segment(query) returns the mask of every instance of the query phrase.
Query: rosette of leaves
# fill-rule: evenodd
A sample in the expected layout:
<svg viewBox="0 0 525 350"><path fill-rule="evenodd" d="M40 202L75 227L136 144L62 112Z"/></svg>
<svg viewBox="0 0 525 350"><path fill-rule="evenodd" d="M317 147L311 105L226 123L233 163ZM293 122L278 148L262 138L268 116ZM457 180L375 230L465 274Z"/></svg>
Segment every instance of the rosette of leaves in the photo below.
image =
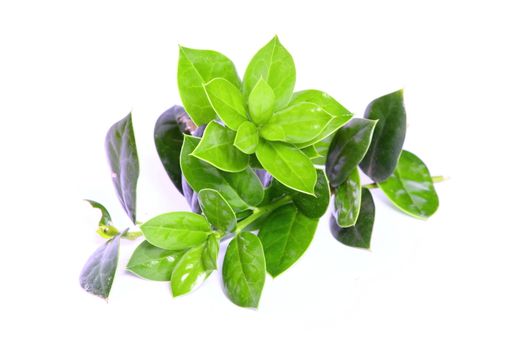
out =
<svg viewBox="0 0 525 350"><path fill-rule="evenodd" d="M138 228L116 229L108 212L100 203L89 201L103 213L97 232L108 241L92 255L82 271L81 286L89 292L107 299L117 267L119 239L144 235L144 240L136 249L126 266L129 271L144 279L169 282L174 298L195 289L220 266L224 292L231 301L239 306L257 308L267 273L275 278L295 264L308 248L316 231L319 219L331 205L330 229L337 241L352 247L369 248L375 216L375 208L370 189L380 188L397 208L415 217L427 218L437 210L438 200L432 183L440 178L432 178L423 162L410 152L402 150L406 119L402 90L376 99L368 107L363 118L352 118L352 113L327 94L317 90L294 91L296 72L292 57L275 36L252 58L241 81L231 60L215 51L180 48L178 75L179 92L184 106L175 106L162 113L155 126L154 137L158 155L172 183L188 202L189 211L163 213L139 224ZM106 143L114 184L121 203L132 222L136 224L136 188L139 172L138 159L130 114L109 130ZM362 185L365 176L376 182ZM217 260L224 255L222 264Z"/></svg>

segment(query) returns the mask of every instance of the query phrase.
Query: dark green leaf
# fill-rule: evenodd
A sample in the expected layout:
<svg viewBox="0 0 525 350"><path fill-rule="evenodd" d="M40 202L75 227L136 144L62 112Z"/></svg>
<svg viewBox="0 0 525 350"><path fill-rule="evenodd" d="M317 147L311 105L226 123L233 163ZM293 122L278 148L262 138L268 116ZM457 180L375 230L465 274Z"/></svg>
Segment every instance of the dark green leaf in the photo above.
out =
<svg viewBox="0 0 525 350"><path fill-rule="evenodd" d="M234 230L237 222L234 211L218 191L211 189L202 189L198 195L201 208L203 213L214 228L223 232L230 232Z"/></svg>
<svg viewBox="0 0 525 350"><path fill-rule="evenodd" d="M394 172L388 179L378 184L381 189L392 202L395 205L404 212L417 218L425 219L435 213L439 205L439 200L433 184L432 178L425 164L415 155L407 151L402 151L400 159Z"/></svg>
<svg viewBox="0 0 525 350"><path fill-rule="evenodd" d="M375 127L374 134L369 148L365 156L360 165L363 172L376 182L381 182L388 178L394 172L401 152L405 137L406 129L406 114L403 99L403 91L400 90L376 99L369 104L365 112L365 118L379 121Z"/></svg>
<svg viewBox="0 0 525 350"><path fill-rule="evenodd" d="M332 141L329 150L326 163L326 172L332 186L335 187L343 183L351 172L357 167L365 155L371 142L374 128L377 122L372 120L353 118L349 123L338 131Z"/></svg>
<svg viewBox="0 0 525 350"><path fill-rule="evenodd" d="M237 131L234 142L234 146L241 151L246 154L252 154L255 152L259 139L258 131L256 126L251 122L247 121L240 125Z"/></svg>
<svg viewBox="0 0 525 350"><path fill-rule="evenodd" d="M233 303L242 307L248 307L257 308L265 281L265 259L262 245L258 237L248 232L242 232L230 242L225 255L223 264L222 273L225 293Z"/></svg>
<svg viewBox="0 0 525 350"><path fill-rule="evenodd" d="M205 270L209 272L213 271L217 269L217 261L219 250L220 245L219 244L219 240L216 235L210 235L204 248L202 256L203 264Z"/></svg>
<svg viewBox="0 0 525 350"><path fill-rule="evenodd" d="M117 192L120 201L129 218L135 223L136 219L136 187L140 169L139 164L132 122L131 112L124 118L112 126L107 133L105 142L107 155L111 169L113 182Z"/></svg>
<svg viewBox="0 0 525 350"><path fill-rule="evenodd" d="M251 92L248 101L250 116L253 122L258 125L264 125L270 118L272 116L275 104L275 97L272 87L263 79L261 77Z"/></svg>
<svg viewBox="0 0 525 350"><path fill-rule="evenodd" d="M207 50L198 50L180 47L178 69L177 75L179 92L183 105L195 124L200 125L207 123L215 118L215 112L210 104L203 85L204 84L215 78L224 78L238 88L241 84L233 63L228 58L218 52Z"/></svg>
<svg viewBox="0 0 525 350"><path fill-rule="evenodd" d="M323 170L317 169L317 180L314 191L315 197L313 196L301 193L294 194L293 200L298 209L305 215L311 218L319 218L325 213L330 201L330 191L328 181L326 175Z"/></svg>
<svg viewBox="0 0 525 350"><path fill-rule="evenodd" d="M207 83L205 86L205 90L212 107L219 117L230 129L237 130L240 125L247 120L247 112L244 103L243 97L239 89L239 87L234 85L227 80L222 78L215 78Z"/></svg>
<svg viewBox="0 0 525 350"><path fill-rule="evenodd" d="M330 228L333 235L338 241L348 246L369 249L373 227L375 212L375 208L372 196L369 190L365 188L362 189L361 207L357 221L355 225L350 227L345 228L339 227L333 215L330 219Z"/></svg>
<svg viewBox="0 0 525 350"><path fill-rule="evenodd" d="M293 92L296 78L296 71L292 56L289 53L281 44L276 35L271 41L257 52L250 62L246 70L243 81L243 94L247 100L254 88L261 78L265 80L272 89L275 95L275 110L279 110L285 107L289 102Z"/></svg>
<svg viewBox="0 0 525 350"><path fill-rule="evenodd" d="M93 208L98 209L101 211L101 217L99 221L99 226L107 225L106 226L112 225L111 217L107 209L100 203L93 200L85 199Z"/></svg>
<svg viewBox="0 0 525 350"><path fill-rule="evenodd" d="M159 215L153 218L141 225L141 229L146 239L152 244L160 248L170 250L179 250L194 247L204 242L211 233L211 229L209 224L203 216L189 212L172 212Z"/></svg>
<svg viewBox="0 0 525 350"><path fill-rule="evenodd" d="M203 251L206 244L202 244L198 246L188 250L181 257L173 270L171 277L171 283L172 295L174 297L188 293L196 288L208 277L210 272L206 270L205 266L203 264Z"/></svg>
<svg viewBox="0 0 525 350"><path fill-rule="evenodd" d="M207 188L215 189L223 196L234 210L236 212L244 211L252 206L256 206L262 201L264 194L262 185L259 179L252 169L248 168L238 173L230 173L221 171L209 164L189 155L191 154L199 142L199 139L191 136L185 136L181 157L181 166L184 176L193 190L198 191Z"/></svg>
<svg viewBox="0 0 525 350"><path fill-rule="evenodd" d="M265 254L267 271L274 277L280 274L286 270L291 266L301 257L308 247L313 237L317 226L318 220L309 218L301 213L294 205L288 205L277 209L267 218L259 232L259 237L263 245Z"/></svg>
<svg viewBox="0 0 525 350"><path fill-rule="evenodd" d="M256 155L258 159L263 166L269 173L283 184L291 188L303 193L313 194L317 178L315 169L309 158L296 148L287 144L278 142L269 142L260 140L256 151Z"/></svg>
<svg viewBox="0 0 525 350"><path fill-rule="evenodd" d="M177 251L161 249L151 244L145 240L136 248L127 265L127 269L137 275L146 279L158 281L170 281L173 269L185 252L184 250L177 250Z"/></svg>
<svg viewBox="0 0 525 350"><path fill-rule="evenodd" d="M118 235L106 242L93 253L83 267L80 277L80 284L83 289L92 294L107 299L111 289L115 274L118 262L120 235Z"/></svg>
<svg viewBox="0 0 525 350"><path fill-rule="evenodd" d="M359 215L361 204L361 196L362 198L359 173L357 167L354 168L347 177L346 181L335 188L334 203L334 213L337 223L340 227L349 227L355 225Z"/></svg>
<svg viewBox="0 0 525 350"><path fill-rule="evenodd" d="M219 169L228 172L238 172L246 169L249 163L249 157L234 146L234 142L236 134L235 132L213 121L207 125L207 126L202 139L191 155L209 163Z"/></svg>

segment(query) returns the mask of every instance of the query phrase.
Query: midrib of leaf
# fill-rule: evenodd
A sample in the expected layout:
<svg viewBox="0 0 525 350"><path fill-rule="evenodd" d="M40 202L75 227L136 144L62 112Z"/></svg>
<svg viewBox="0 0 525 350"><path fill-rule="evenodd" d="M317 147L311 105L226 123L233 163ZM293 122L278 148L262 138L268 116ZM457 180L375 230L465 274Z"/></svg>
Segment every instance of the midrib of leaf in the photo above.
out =
<svg viewBox="0 0 525 350"><path fill-rule="evenodd" d="M225 99L219 98L218 97L216 94L213 94L217 99L221 101L228 107L232 110L236 112L239 115L243 117L247 120L242 112L236 109L235 107L228 103L227 102Z"/></svg>
<svg viewBox="0 0 525 350"><path fill-rule="evenodd" d="M244 266L244 261L243 256L239 248L239 241L237 241L236 244L237 253L239 257L239 261L241 266L241 271L243 278L242 280L245 282L247 288L250 295L251 300L249 301L254 301L254 296L253 291L251 287L251 283L248 281L246 272Z"/></svg>
<svg viewBox="0 0 525 350"><path fill-rule="evenodd" d="M186 59L190 64L193 69L197 74L201 81L201 85L203 81L204 83L204 79L197 68L195 66L191 60L188 57L185 52L185 49L183 48L181 48L181 51L184 55ZM202 88L202 87L203 86L199 87Z"/></svg>

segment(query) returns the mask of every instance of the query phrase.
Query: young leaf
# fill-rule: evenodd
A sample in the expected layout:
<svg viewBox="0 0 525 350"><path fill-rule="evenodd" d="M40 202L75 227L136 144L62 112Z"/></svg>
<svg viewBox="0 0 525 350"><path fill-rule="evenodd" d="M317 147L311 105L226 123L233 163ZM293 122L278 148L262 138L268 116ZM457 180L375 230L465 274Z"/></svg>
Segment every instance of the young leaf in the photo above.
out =
<svg viewBox="0 0 525 350"><path fill-rule="evenodd" d="M185 252L184 250L167 250L156 247L145 240L136 248L127 265L127 269L138 276L149 280L160 281L170 281L172 272L175 266Z"/></svg>
<svg viewBox="0 0 525 350"><path fill-rule="evenodd" d="M258 237L248 232L242 232L233 239L229 244L225 255L222 269L222 273L225 292L229 299L234 303L242 307L248 307L257 308L265 281L265 258L262 245Z"/></svg>
<svg viewBox="0 0 525 350"><path fill-rule="evenodd" d="M182 107L175 105L164 112L158 119L155 125L154 132L154 138L157 152L167 174L180 193L183 193L182 184L182 175L180 165L180 156L183 140L183 134L186 130L186 125L182 122L185 118L189 118L185 111Z"/></svg>
<svg viewBox="0 0 525 350"><path fill-rule="evenodd" d="M108 226L112 225L111 217L110 214L106 208L100 203L93 200L85 199L93 208L98 209L101 211L101 217L99 221L99 226Z"/></svg>
<svg viewBox="0 0 525 350"><path fill-rule="evenodd" d="M314 191L315 197L313 196L302 193L298 193L293 196L293 202L302 213L308 217L313 218L320 218L325 213L330 201L330 191L328 181L326 175L323 170L317 169L317 180Z"/></svg>
<svg viewBox="0 0 525 350"><path fill-rule="evenodd" d="M354 118L345 126L338 131L332 141L329 150L326 162L326 170L331 186L336 187L343 183L351 172L357 167L365 155L371 142L374 128L377 122L373 120Z"/></svg>
<svg viewBox="0 0 525 350"><path fill-rule="evenodd" d="M294 93L289 105L293 105L305 102L314 103L334 117L332 118L321 132L321 133L311 140L305 143L298 144L298 148L303 148L321 141L327 139L328 144L330 143L331 137L335 132L344 125L352 118L353 114L350 112L333 98L324 92L317 90L305 90Z"/></svg>
<svg viewBox="0 0 525 350"><path fill-rule="evenodd" d="M400 90L381 97L371 102L368 106L365 112L365 119L378 120L370 146L365 156L360 165L363 172L376 182L380 182L385 180L394 172L401 152L405 137L406 129L406 114L403 101L403 91Z"/></svg>
<svg viewBox="0 0 525 350"><path fill-rule="evenodd" d="M203 84L215 78L224 78L238 88L241 84L233 63L227 57L217 52L208 50L198 50L180 47L177 79L180 97L186 110L195 124L199 126L203 124L207 123L215 118L215 112L210 104L204 88Z"/></svg>
<svg viewBox="0 0 525 350"><path fill-rule="evenodd" d="M238 172L246 169L249 163L249 157L234 146L235 132L215 122L208 123L202 139L191 155L209 163L219 169L228 172Z"/></svg>
<svg viewBox="0 0 525 350"><path fill-rule="evenodd" d="M245 108L242 94L239 89L239 87L234 85L227 80L222 78L215 78L204 85L207 96L213 108L219 117L230 129L237 130L240 125L247 120L247 112Z"/></svg>
<svg viewBox="0 0 525 350"><path fill-rule="evenodd" d="M295 190L313 195L317 177L315 168L309 158L297 149L292 146L278 142L267 142L260 139L256 152L257 158L263 166L269 173L283 184Z"/></svg>
<svg viewBox="0 0 525 350"><path fill-rule="evenodd" d="M279 208L274 211L263 224L259 233L259 237L263 245L266 261L266 269L271 276L276 277L290 267L301 257L308 247L313 238L319 220L306 217L293 205L288 205Z"/></svg>
<svg viewBox="0 0 525 350"><path fill-rule="evenodd" d="M275 104L275 96L272 88L264 79L260 78L256 85L254 87L249 96L248 101L250 116L253 122L258 125L264 125L270 118L272 116Z"/></svg>
<svg viewBox="0 0 525 350"><path fill-rule="evenodd" d="M203 264L203 259L202 257L205 244L202 244L186 251L179 260L173 270L171 277L171 288L173 297L179 296L188 293L198 287L209 275L209 271L207 271Z"/></svg>
<svg viewBox="0 0 525 350"><path fill-rule="evenodd" d="M370 192L366 187L362 189L361 207L357 221L355 225L350 227L345 228L339 227L336 220L332 215L330 219L330 228L333 236L340 242L348 246L369 249L373 227L375 212L375 208L372 196Z"/></svg>
<svg viewBox="0 0 525 350"><path fill-rule="evenodd" d="M139 164L132 122L131 112L127 116L112 126L107 133L105 141L106 151L112 174L113 183L115 187L120 201L129 218L135 223L136 219L136 189L139 172Z"/></svg>
<svg viewBox="0 0 525 350"><path fill-rule="evenodd" d="M309 102L305 102L292 105L285 109L275 113L261 130L261 136L267 140L272 141L283 141L296 144L307 142L319 135L333 117L317 105Z"/></svg>
<svg viewBox="0 0 525 350"><path fill-rule="evenodd" d="M230 232L234 230L237 222L234 211L224 198L218 191L211 189L202 189L198 195L201 208L203 213L214 228L223 232Z"/></svg>
<svg viewBox="0 0 525 350"><path fill-rule="evenodd" d="M261 78L265 80L272 89L275 95L275 110L279 110L285 107L289 102L293 92L296 78L296 71L292 56L288 52L275 36L272 40L257 52L250 62L246 70L243 81L243 92L246 100L254 88Z"/></svg>
<svg viewBox="0 0 525 350"><path fill-rule="evenodd" d="M179 250L194 247L204 242L211 233L211 229L209 224L203 216L189 212L172 212L159 215L153 218L141 225L141 229L148 242L160 248L170 250Z"/></svg>
<svg viewBox="0 0 525 350"><path fill-rule="evenodd" d="M337 224L341 227L349 227L355 225L360 211L362 194L361 193L361 189L359 173L357 167L354 168L347 177L346 181L335 188L334 203L334 217L336 218Z"/></svg>
<svg viewBox="0 0 525 350"><path fill-rule="evenodd" d="M433 184L431 176L425 164L415 155L407 151L403 150L395 171L387 180L379 183L379 187L392 202L393 204L404 212L417 218L426 219L437 211L439 204L439 200Z"/></svg>
<svg viewBox="0 0 525 350"><path fill-rule="evenodd" d="M244 211L252 206L256 206L263 200L264 192L261 182L252 169L248 168L240 172L234 173L230 173L221 171L206 162L204 162L195 157L189 156L199 143L199 138L189 136L185 136L181 156L181 166L184 177L194 191L199 191L206 188L218 190L234 210L236 212Z"/></svg>
<svg viewBox="0 0 525 350"><path fill-rule="evenodd" d="M80 277L80 284L83 289L92 294L107 299L111 289L115 274L118 262L120 235L118 235L107 241L93 253L83 267Z"/></svg>
<svg viewBox="0 0 525 350"><path fill-rule="evenodd" d="M247 121L240 125L237 131L234 141L234 146L242 152L246 154L252 154L255 152L259 139L258 131L256 126L251 122Z"/></svg>
<svg viewBox="0 0 525 350"><path fill-rule="evenodd" d="M207 242L203 249L202 258L203 267L206 271L211 272L217 269L217 260L220 246L219 244L219 240L216 235L209 235Z"/></svg>

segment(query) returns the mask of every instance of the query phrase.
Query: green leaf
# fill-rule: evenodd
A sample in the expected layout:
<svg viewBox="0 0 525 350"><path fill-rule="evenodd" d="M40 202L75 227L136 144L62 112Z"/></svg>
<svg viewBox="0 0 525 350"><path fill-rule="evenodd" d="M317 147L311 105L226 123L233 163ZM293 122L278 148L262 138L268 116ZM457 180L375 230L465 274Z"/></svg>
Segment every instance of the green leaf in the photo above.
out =
<svg viewBox="0 0 525 350"><path fill-rule="evenodd" d="M330 228L333 236L340 242L348 246L369 249L373 227L375 212L375 208L372 196L370 192L366 187L362 189L361 207L357 221L355 225L350 227L345 228L339 227L336 220L332 215L330 219Z"/></svg>
<svg viewBox="0 0 525 350"><path fill-rule="evenodd" d="M223 232L232 232L235 228L237 221L234 211L219 192L213 189L202 189L198 195L201 208L203 213L214 228Z"/></svg>
<svg viewBox="0 0 525 350"><path fill-rule="evenodd" d="M434 214L438 208L439 204L439 200L433 184L432 178L425 164L415 155L407 151L403 150L395 171L388 179L378 184L381 189L394 205L404 212L417 218L425 219Z"/></svg>
<svg viewBox="0 0 525 350"><path fill-rule="evenodd" d="M190 248L198 245L204 242L211 233L211 229L209 224L203 216L189 212L172 212L159 215L149 220L141 225L141 229L146 239L152 244L160 248L170 250L178 250Z"/></svg>
<svg viewBox="0 0 525 350"><path fill-rule="evenodd" d="M313 196L302 193L298 193L293 196L293 202L303 214L311 218L320 218L325 213L330 201L330 191L328 181L326 175L323 170L317 169L317 180L314 191L315 197Z"/></svg>
<svg viewBox="0 0 525 350"><path fill-rule="evenodd" d="M256 125L248 121L241 124L237 131L234 141L234 146L242 152L246 154L252 154L255 152L259 139L258 131Z"/></svg>
<svg viewBox="0 0 525 350"><path fill-rule="evenodd" d="M259 179L253 170L248 168L240 172L234 173L224 172L219 170L206 162L202 161L197 158L190 155L197 146L199 142L199 138L185 135L183 146L181 154L181 167L185 178L193 190L198 192L203 189L208 188L218 190L234 210L236 212L244 211L252 206L256 206L262 201L264 194L263 187Z"/></svg>
<svg viewBox="0 0 525 350"><path fill-rule="evenodd" d="M283 184L295 190L313 195L317 177L315 169L312 163L307 156L293 146L278 142L267 142L260 139L256 152L257 158L263 166L269 173Z"/></svg>
<svg viewBox="0 0 525 350"><path fill-rule="evenodd" d="M406 114L403 99L403 91L401 90L395 92L381 97L371 102L368 106L365 112L365 119L378 120L369 149L360 165L363 172L376 182L380 182L385 180L394 172L401 152L405 137L406 131Z"/></svg>
<svg viewBox="0 0 525 350"><path fill-rule="evenodd" d="M179 296L188 293L198 287L210 274L203 264L203 252L205 245L202 244L185 252L183 256L181 257L173 270L171 277L171 288L173 297Z"/></svg>
<svg viewBox="0 0 525 350"><path fill-rule="evenodd" d="M258 237L248 232L242 232L233 239L229 244L225 254L222 271L225 293L232 302L242 307L248 307L257 308L265 281L265 259L262 245Z"/></svg>
<svg viewBox="0 0 525 350"><path fill-rule="evenodd" d="M250 116L253 122L258 125L263 125L269 120L273 113L275 104L275 96L272 88L264 79L260 78L256 85L254 87L249 96L248 101Z"/></svg>
<svg viewBox="0 0 525 350"><path fill-rule="evenodd" d="M246 100L254 88L261 78L265 80L272 89L275 95L275 110L279 110L285 107L289 102L293 92L296 78L296 73L293 58L275 36L272 40L257 52L250 62L246 70L243 81L243 92Z"/></svg>
<svg viewBox="0 0 525 350"><path fill-rule="evenodd" d="M340 227L349 227L355 225L360 211L362 194L361 193L361 189L359 173L357 167L354 167L344 182L335 188L334 203L334 213L337 223Z"/></svg>
<svg viewBox="0 0 525 350"><path fill-rule="evenodd" d="M300 150L311 159L314 159L319 157L320 155L317 151L315 147L313 145L304 148Z"/></svg>
<svg viewBox="0 0 525 350"><path fill-rule="evenodd" d="M208 99L203 84L215 78L224 78L236 87L240 87L240 81L233 63L225 56L217 52L208 50L198 50L180 47L177 78L180 97L186 110L195 124L199 126L209 122L215 118L215 112Z"/></svg>
<svg viewBox="0 0 525 350"><path fill-rule="evenodd" d="M208 124L206 128L202 139L191 155L209 163L210 164L219 169L228 172L238 172L246 169L249 163L249 157L234 146L235 132L219 124L214 121Z"/></svg>
<svg viewBox="0 0 525 350"><path fill-rule="evenodd" d="M326 162L326 172L332 186L336 187L343 183L351 172L357 167L365 155L369 147L375 126L377 122L372 120L354 118L345 126L338 131L332 141L329 150Z"/></svg>
<svg viewBox="0 0 525 350"><path fill-rule="evenodd" d="M332 118L332 116L317 105L312 103L305 102L292 105L285 109L275 113L261 130L261 136L267 140L272 141L284 141L290 143L298 144L310 141L320 134Z"/></svg>
<svg viewBox="0 0 525 350"><path fill-rule="evenodd" d="M83 289L92 294L107 299L110 293L118 262L120 235L118 235L106 242L93 253L83 267L80 277L80 284Z"/></svg>
<svg viewBox="0 0 525 350"><path fill-rule="evenodd" d="M270 275L276 277L290 267L301 257L308 247L313 238L317 226L318 220L310 218L304 215L293 205L288 205L279 208L272 213L264 223L259 232L259 237L263 245L266 262L266 268Z"/></svg>
<svg viewBox="0 0 525 350"><path fill-rule="evenodd" d="M101 204L93 200L85 199L92 207L101 210L101 217L99 221L99 227L96 232L103 238L107 239L111 238L115 236L119 233L117 229L113 226L110 215L106 208Z"/></svg>
<svg viewBox="0 0 525 350"><path fill-rule="evenodd" d="M239 89L239 87L234 85L227 80L222 78L215 78L204 85L209 101L215 111L219 117L230 129L237 130L240 125L247 120L247 113L242 94Z"/></svg>
<svg viewBox="0 0 525 350"><path fill-rule="evenodd" d="M135 223L136 219L136 190L139 173L139 164L132 122L132 117L130 112L126 117L113 125L109 130L106 135L105 143L107 156L109 161L113 183L120 201L129 218Z"/></svg>
<svg viewBox="0 0 525 350"><path fill-rule="evenodd" d="M313 139L305 143L299 144L298 147L301 148L317 143L323 140L327 140L328 144L330 143L331 137L335 132L344 125L352 118L353 114L350 112L333 98L324 92L317 90L305 90L294 93L290 105L293 105L306 102L313 103L317 105L324 110L333 116L333 117L321 132Z"/></svg>
<svg viewBox="0 0 525 350"><path fill-rule="evenodd" d="M219 240L216 235L210 235L205 246L203 250L202 259L203 265L206 271L211 272L217 269L217 260L220 246L219 244Z"/></svg>
<svg viewBox="0 0 525 350"><path fill-rule="evenodd" d="M183 122L190 119L182 107L175 105L163 113L158 119L155 125L154 132L154 138L157 152L165 170L172 182L181 193L183 193L182 184L182 175L180 165L180 156L183 140L183 135L186 131L187 125Z"/></svg>
<svg viewBox="0 0 525 350"><path fill-rule="evenodd" d="M128 270L141 277L149 280L160 281L170 281L172 272L177 263L185 252L184 250L167 250L156 247L145 240L136 248L128 263L127 268Z"/></svg>

